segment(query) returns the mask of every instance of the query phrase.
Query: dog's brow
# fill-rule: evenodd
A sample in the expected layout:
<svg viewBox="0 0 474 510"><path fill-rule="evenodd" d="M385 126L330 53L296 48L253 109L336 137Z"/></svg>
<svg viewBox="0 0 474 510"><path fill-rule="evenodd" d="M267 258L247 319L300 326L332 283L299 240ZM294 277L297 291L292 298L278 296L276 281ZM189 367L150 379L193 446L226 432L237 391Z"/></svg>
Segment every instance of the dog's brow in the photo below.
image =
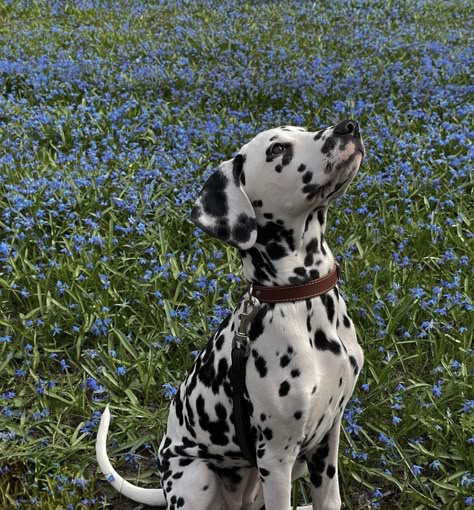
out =
<svg viewBox="0 0 474 510"><path fill-rule="evenodd" d="M273 135L275 136L271 137L269 141L273 141L277 139L278 139L278 135Z"/></svg>

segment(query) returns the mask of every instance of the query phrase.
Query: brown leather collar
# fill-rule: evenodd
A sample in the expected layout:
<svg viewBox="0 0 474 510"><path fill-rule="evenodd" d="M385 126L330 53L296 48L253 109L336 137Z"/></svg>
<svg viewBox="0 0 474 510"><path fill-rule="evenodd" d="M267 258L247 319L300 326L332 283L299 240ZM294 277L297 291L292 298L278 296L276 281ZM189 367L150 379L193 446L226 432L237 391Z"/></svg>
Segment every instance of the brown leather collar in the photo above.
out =
<svg viewBox="0 0 474 510"><path fill-rule="evenodd" d="M340 275L340 267L336 261L330 273L323 277L301 284L295 285L268 287L255 285L251 289L251 295L256 298L261 302L274 303L280 303L298 301L315 297L327 293L337 285Z"/></svg>

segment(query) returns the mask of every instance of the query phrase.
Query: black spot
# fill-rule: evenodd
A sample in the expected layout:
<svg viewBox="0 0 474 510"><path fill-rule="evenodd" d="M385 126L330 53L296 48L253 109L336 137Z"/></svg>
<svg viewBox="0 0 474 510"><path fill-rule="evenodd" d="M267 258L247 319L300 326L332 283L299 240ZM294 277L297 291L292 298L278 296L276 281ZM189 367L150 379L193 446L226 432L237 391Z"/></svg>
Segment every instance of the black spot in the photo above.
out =
<svg viewBox="0 0 474 510"><path fill-rule="evenodd" d="M306 248L306 252L309 253L311 252L312 253L318 252L318 239L316 238L314 238L307 244Z"/></svg>
<svg viewBox="0 0 474 510"><path fill-rule="evenodd" d="M287 366L290 362L290 358L289 356L285 354L280 359L280 366L283 368Z"/></svg>
<svg viewBox="0 0 474 510"><path fill-rule="evenodd" d="M267 374L267 367L266 360L261 356L258 353L255 349L252 349L252 354L254 358L255 367L257 371L262 378L266 376Z"/></svg>
<svg viewBox="0 0 474 510"><path fill-rule="evenodd" d="M300 164L297 170L297 171L301 173L305 171L306 167L306 165L302 164Z"/></svg>
<svg viewBox="0 0 474 510"><path fill-rule="evenodd" d="M270 441L273 437L273 433L271 429L267 428L266 427L263 431L263 434L267 440L268 441Z"/></svg>
<svg viewBox="0 0 474 510"><path fill-rule="evenodd" d="M336 144L336 142L334 136L329 136L325 141L320 151L324 154L329 154L335 148Z"/></svg>
<svg viewBox="0 0 474 510"><path fill-rule="evenodd" d="M300 411L296 411L298 412L295 412L293 416L294 416L295 420L297 420L301 419L302 416L302 412Z"/></svg>
<svg viewBox="0 0 474 510"><path fill-rule="evenodd" d="M312 172L308 171L303 176L302 181L304 184L308 184L311 180L313 175Z"/></svg>
<svg viewBox="0 0 474 510"><path fill-rule="evenodd" d="M318 350L324 351L328 350L337 355L341 353L341 344L337 341L332 339L328 339L326 335L322 329L318 329L315 333L314 338L314 344Z"/></svg>
<svg viewBox="0 0 474 510"><path fill-rule="evenodd" d="M244 155L238 154L234 157L233 164L233 172L234 182L237 187L238 185L239 187L242 176L243 166L245 162L246 158ZM245 185L245 178L244 176L242 184Z"/></svg>
<svg viewBox="0 0 474 510"><path fill-rule="evenodd" d="M262 413L261 412L260 419L262 422L266 421L266 414Z"/></svg>
<svg viewBox="0 0 474 510"><path fill-rule="evenodd" d="M339 387L343 386L342 385L343 380L342 377L340 377L339 382Z"/></svg>
<svg viewBox="0 0 474 510"><path fill-rule="evenodd" d="M281 173L283 168L284 167L280 164L279 164L275 166L275 170L277 173Z"/></svg>
<svg viewBox="0 0 474 510"><path fill-rule="evenodd" d="M322 483L322 475L314 471L312 472L310 472L310 480L313 486L316 488L320 487Z"/></svg>
<svg viewBox="0 0 474 510"><path fill-rule="evenodd" d="M272 219L273 218L273 214L271 213L265 213L263 214L264 218L268 219Z"/></svg>
<svg viewBox="0 0 474 510"><path fill-rule="evenodd" d="M358 364L354 356L350 355L349 358L349 360L354 372L354 375L357 375L359 370Z"/></svg>
<svg viewBox="0 0 474 510"><path fill-rule="evenodd" d="M257 228L257 242L263 245L267 245L270 243L279 243L285 240L288 245L290 251L294 251L295 247L293 236L293 229L285 229L283 220L278 220L276 221L268 221L264 226L258 225Z"/></svg>
<svg viewBox="0 0 474 510"><path fill-rule="evenodd" d="M296 267L294 270L294 271L297 275L302 277L306 276L306 268L304 267Z"/></svg>
<svg viewBox="0 0 474 510"><path fill-rule="evenodd" d="M223 240L227 240L230 236L231 231L227 221L225 218L220 218L218 222L217 227L213 228L211 227L208 229L210 234L214 235L218 238Z"/></svg>
<svg viewBox="0 0 474 510"><path fill-rule="evenodd" d="M228 205L225 190L228 183L228 179L222 171L217 171L209 177L203 188L202 199L202 205L206 213L212 216L219 217L227 215L228 211Z"/></svg>
<svg viewBox="0 0 474 510"><path fill-rule="evenodd" d="M328 477L331 479L334 477L336 469L335 468L333 465L329 464L326 472Z"/></svg>
<svg viewBox="0 0 474 510"><path fill-rule="evenodd" d="M263 477L267 477L270 473L269 471L264 468L259 468L260 475Z"/></svg>
<svg viewBox="0 0 474 510"><path fill-rule="evenodd" d="M329 322L333 322L335 311L335 307L333 298L328 294L324 294L320 296L322 302L326 309L326 311Z"/></svg>
<svg viewBox="0 0 474 510"><path fill-rule="evenodd" d="M300 376L301 374L299 369L293 369L290 374L292 378L295 378Z"/></svg>
<svg viewBox="0 0 474 510"><path fill-rule="evenodd" d="M343 318L343 323L346 328L350 328L351 325L349 317L346 315L344 315Z"/></svg>
<svg viewBox="0 0 474 510"><path fill-rule="evenodd" d="M267 245L266 250L268 254L272 260L277 260L282 258L286 256L287 252L285 248L280 244L276 243L271 243Z"/></svg>
<svg viewBox="0 0 474 510"><path fill-rule="evenodd" d="M243 213L238 216L237 221L232 230L232 237L238 244L247 242L250 238L251 234L256 230L257 226L255 218L253 218Z"/></svg>
<svg viewBox="0 0 474 510"><path fill-rule="evenodd" d="M321 139L322 136L326 129L321 129L323 130L318 131L314 137L313 139L316 141L320 139Z"/></svg>
<svg viewBox="0 0 474 510"><path fill-rule="evenodd" d="M312 266L314 261L314 257L313 253L307 253L304 260L304 265L307 267Z"/></svg>
<svg viewBox="0 0 474 510"><path fill-rule="evenodd" d="M324 208L320 208L319 210L318 208L317 215L318 221L322 227L324 225L326 218L326 211Z"/></svg>
<svg viewBox="0 0 474 510"><path fill-rule="evenodd" d="M224 342L225 338L223 334L220 334L215 343L216 350L219 351L221 350Z"/></svg>
<svg viewBox="0 0 474 510"><path fill-rule="evenodd" d="M316 184L306 184L302 189L303 193L312 195L313 196L315 195L318 190L319 190L320 186Z"/></svg>
<svg viewBox="0 0 474 510"><path fill-rule="evenodd" d="M291 387L288 381L285 381L280 384L279 393L280 396L286 396L289 392Z"/></svg>
<svg viewBox="0 0 474 510"><path fill-rule="evenodd" d="M209 416L205 410L205 402L203 397L200 393L196 400L196 408L199 419L199 424L203 430L208 432L210 435L210 440L213 444L226 445L230 442L225 433L229 431L229 427L227 417L227 409L220 403L216 404L214 409L218 419L215 421L211 421Z"/></svg>

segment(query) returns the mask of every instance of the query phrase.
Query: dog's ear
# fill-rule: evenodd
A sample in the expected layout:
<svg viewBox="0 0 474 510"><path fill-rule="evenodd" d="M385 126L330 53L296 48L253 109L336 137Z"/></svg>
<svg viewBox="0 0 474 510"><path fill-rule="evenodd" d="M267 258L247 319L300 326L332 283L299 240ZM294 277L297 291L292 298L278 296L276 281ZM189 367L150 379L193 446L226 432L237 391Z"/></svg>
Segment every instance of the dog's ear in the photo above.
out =
<svg viewBox="0 0 474 510"><path fill-rule="evenodd" d="M243 250L247 250L255 244L257 236L257 229L255 212L248 197L242 188L242 182L244 182L243 167L245 160L245 156L238 154L234 159L222 163L217 171L209 177L195 203L191 217L192 221L207 233Z"/></svg>

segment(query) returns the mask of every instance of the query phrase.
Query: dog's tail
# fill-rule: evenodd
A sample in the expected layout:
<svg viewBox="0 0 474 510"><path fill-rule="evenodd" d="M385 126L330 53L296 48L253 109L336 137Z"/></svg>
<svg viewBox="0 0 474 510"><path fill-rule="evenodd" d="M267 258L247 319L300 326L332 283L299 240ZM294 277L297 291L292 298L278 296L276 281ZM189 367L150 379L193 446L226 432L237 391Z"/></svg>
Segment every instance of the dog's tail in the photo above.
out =
<svg viewBox="0 0 474 510"><path fill-rule="evenodd" d="M119 492L128 498L136 502L153 506L166 506L164 494L162 489L147 489L138 487L130 483L117 473L113 467L107 455L106 445L106 441L110 420L110 412L108 404L101 417L96 440L96 455L97 461L102 472L111 485Z"/></svg>

